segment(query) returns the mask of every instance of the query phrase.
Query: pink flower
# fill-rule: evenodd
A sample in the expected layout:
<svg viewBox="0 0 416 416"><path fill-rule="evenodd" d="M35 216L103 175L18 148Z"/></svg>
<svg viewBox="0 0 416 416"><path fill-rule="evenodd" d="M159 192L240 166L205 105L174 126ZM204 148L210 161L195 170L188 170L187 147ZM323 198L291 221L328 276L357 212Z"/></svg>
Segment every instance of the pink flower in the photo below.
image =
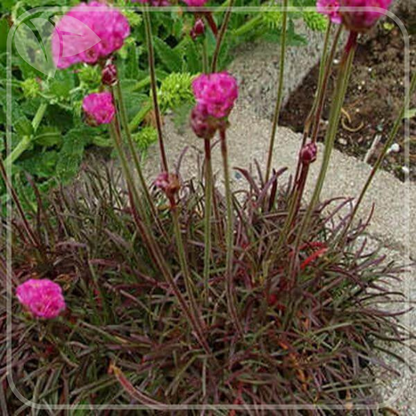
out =
<svg viewBox="0 0 416 416"><path fill-rule="evenodd" d="M340 4L340 0L317 0L317 9L318 13L320 13L329 17L332 22L338 24L342 23L342 18L340 13L339 12Z"/></svg>
<svg viewBox="0 0 416 416"><path fill-rule="evenodd" d="M207 112L206 105L202 102L198 102L194 107L191 113L190 122L191 127L194 132L196 136L205 139L211 139L215 134L218 128L218 120L215 118L209 116Z"/></svg>
<svg viewBox="0 0 416 416"><path fill-rule="evenodd" d="M105 124L109 124L112 120L114 116L115 112L115 108L113 104L113 98L111 92L102 92L100 93L94 93L90 94L84 98L82 106L84 111L91 120L97 125Z"/></svg>
<svg viewBox="0 0 416 416"><path fill-rule="evenodd" d="M221 73L206 74L202 74L194 80L192 84L193 90L197 103L202 103L205 105L205 109L208 115L217 118L227 117L233 108L234 103L238 96L238 86L235 78L226 72L219 72Z"/></svg>
<svg viewBox="0 0 416 416"><path fill-rule="evenodd" d="M57 284L48 279L30 279L17 287L16 292L17 297L21 304L25 306L30 311L32 315L36 317L49 319L54 318L60 314L60 312L64 310L66 306L61 287Z"/></svg>
<svg viewBox="0 0 416 416"><path fill-rule="evenodd" d="M364 32L373 26L379 18L383 16L392 2L392 0L340 0L341 7L356 8L351 10L341 11L343 22L349 30L357 32ZM359 8L372 8L375 10L359 10ZM383 10L376 10L381 9Z"/></svg>
<svg viewBox="0 0 416 416"><path fill-rule="evenodd" d="M207 2L209 0L183 0L183 2L187 4L190 7L200 7L204 6Z"/></svg>
<svg viewBox="0 0 416 416"><path fill-rule="evenodd" d="M52 38L52 53L55 64L58 68L63 69L80 62L84 62L90 64L94 64L110 55L114 52L122 47L124 40L130 33L130 28L127 19L117 10L105 4L94 1L87 4L83 3L76 6L63 16L56 26Z"/></svg>

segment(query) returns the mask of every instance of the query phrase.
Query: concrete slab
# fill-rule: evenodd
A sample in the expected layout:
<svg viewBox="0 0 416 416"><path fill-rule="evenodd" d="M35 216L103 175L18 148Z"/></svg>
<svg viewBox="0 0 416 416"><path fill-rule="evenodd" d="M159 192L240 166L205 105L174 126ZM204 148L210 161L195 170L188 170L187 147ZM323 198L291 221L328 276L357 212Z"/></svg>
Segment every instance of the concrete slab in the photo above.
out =
<svg viewBox="0 0 416 416"><path fill-rule="evenodd" d="M374 215L368 230L371 247L380 246L389 259L404 265L410 264L409 253L414 259L416 255L415 222L409 220L415 216L416 186L412 183L402 183L388 172L380 171L375 177L373 185L364 201L360 214L361 218L366 217L375 203ZM235 109L231 118L231 126L228 131L228 140L231 166L248 168L256 159L261 166L265 166L271 126L269 121L259 117L243 101ZM401 373L400 377L377 370L378 377L375 387L380 397L380 404L399 410L400 414L407 415L416 414L416 398L413 393L416 386L416 378L406 365L398 362L390 357L383 358ZM326 183L323 190L323 200L340 196L354 197L358 194L371 170L369 165L334 150ZM203 158L203 143L201 139L196 138L189 128L185 127L183 132L179 133L170 118L166 118L165 133L169 163L174 166L185 147L189 147L182 161L181 174L185 180L198 174L198 163ZM301 136L284 127L277 130L274 158L275 168L288 167L288 173L283 176L287 179L294 170L301 139ZM401 282L397 282L392 289L402 291L406 295L408 302L416 297L416 268L411 268L409 272L403 274ZM159 171L159 158L157 145L149 148L149 156L146 161L145 171L149 179L153 179ZM319 158L312 166L306 197L310 196L320 168L323 146L319 145ZM221 156L218 146L213 152L213 162L214 170L221 180ZM416 310L399 319L403 324L410 328L416 328ZM400 348L394 351L410 363L416 362L416 354L407 349ZM232 174L233 185L243 186L244 182L240 175ZM407 305L399 304L391 307L403 309ZM416 343L412 341L414 348Z"/></svg>
<svg viewBox="0 0 416 416"><path fill-rule="evenodd" d="M360 213L361 218L367 216L375 203L374 215L369 231L373 237L380 240L389 247L404 252L408 249L412 257L416 258L416 241L412 236L416 235L416 226L414 221L416 202L416 185L412 183L402 183L388 172L379 171L362 205ZM247 167L256 160L265 167L271 126L269 121L259 117L243 102L235 109L231 118L231 126L228 132L228 138L231 166ZM334 150L326 183L323 190L322 198L326 199L343 196L356 198L371 170L368 164ZM171 120L167 119L165 128L167 146L170 163L175 163L184 148L190 147L183 160L184 177L197 174L197 156L202 154L202 140L195 137L190 129L186 127L183 134L179 134ZM289 167L286 177L294 171L300 144L301 136L285 128L280 128L277 133L274 154L274 164L275 168ZM312 188L319 172L323 150L321 144L318 159L312 166L307 188L306 197L310 196ZM157 146L150 148L146 169L149 174L156 175L158 166ZM214 168L221 173L221 160L218 148L214 152Z"/></svg>

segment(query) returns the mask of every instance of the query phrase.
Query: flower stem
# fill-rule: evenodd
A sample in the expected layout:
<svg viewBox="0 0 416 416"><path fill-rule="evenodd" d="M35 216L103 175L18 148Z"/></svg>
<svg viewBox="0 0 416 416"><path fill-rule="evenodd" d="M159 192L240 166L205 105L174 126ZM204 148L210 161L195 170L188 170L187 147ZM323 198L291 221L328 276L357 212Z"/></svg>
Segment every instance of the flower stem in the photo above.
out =
<svg viewBox="0 0 416 416"><path fill-rule="evenodd" d="M325 139L325 148L321 168L313 194L304 216L299 230L296 237L295 248L295 254L292 258L291 265L291 277L294 279L295 266L296 260L303 235L309 224L313 213L319 200L327 172L338 128L343 103L351 72L353 59L355 54L356 46L356 33L350 33L350 37L348 41L342 58L334 92L334 96L332 102L329 120L328 128Z"/></svg>
<svg viewBox="0 0 416 416"><path fill-rule="evenodd" d="M305 145L310 132L311 124L312 126L314 119L319 128L324 101L326 94L328 83L332 68L334 58L342 30L342 26L340 26L336 33L331 49L330 53L328 58L326 51L329 41L326 36L322 59L321 60L320 71L318 81L318 89L311 110L306 118L305 123L301 148ZM301 161L299 158L295 176L294 187L297 185L301 168ZM312 141L316 142L319 130L314 131L314 132ZM329 23L328 28L332 27ZM326 35L329 34L328 30Z"/></svg>
<svg viewBox="0 0 416 416"><path fill-rule="evenodd" d="M190 302L190 308L196 320L201 321L202 327L205 327L201 319L196 302L194 294L194 287L189 270L188 264L187 260L180 227L178 207L174 206L171 210L171 214L174 227L174 232L178 253L181 270L183 275L186 289Z"/></svg>
<svg viewBox="0 0 416 416"><path fill-rule="evenodd" d="M154 54L151 25L150 14L148 9L148 5L145 4L143 7L143 13L145 26L145 30L148 54L148 59L150 76L152 96L153 102L153 107L155 115L156 125L158 136L162 166L163 171L169 172L163 137L161 117L157 94L157 85L155 69Z"/></svg>
<svg viewBox="0 0 416 416"><path fill-rule="evenodd" d="M203 14L214 36L217 37L218 35L218 28L213 18L212 13L208 11Z"/></svg>
<svg viewBox="0 0 416 416"><path fill-rule="evenodd" d="M335 89L335 94L329 118L328 128L325 140L325 148L322 165L312 200L310 204L313 210L320 196L328 168L339 124L341 109L344 101L346 90L348 86L349 79L351 72L353 59L355 54L356 47L354 46L346 52L340 65L340 69L337 82Z"/></svg>
<svg viewBox="0 0 416 416"><path fill-rule="evenodd" d="M157 214L157 210L155 206L154 202L151 196L142 171L135 146L132 138L128 123L128 119L120 83L119 80L112 88L115 97L118 103L118 107L120 118L124 133L127 139L129 150L132 156L135 168L138 175L142 190L148 205L151 211L152 216L162 234L166 236L163 227Z"/></svg>
<svg viewBox="0 0 416 416"><path fill-rule="evenodd" d="M205 291L205 297L207 300L209 293L209 283L210 269L211 247L211 211L213 186L212 185L212 173L211 150L211 144L209 139L204 139L205 149L205 205L204 248L204 272L203 272Z"/></svg>
<svg viewBox="0 0 416 416"><path fill-rule="evenodd" d="M336 33L329 57L326 56L326 46L324 46L323 56L321 62L320 72L318 82L318 90L311 110L305 122L305 124L302 147L305 145L310 129L312 123L313 125L313 131L311 137L311 142L316 143L319 134L320 122L324 106L327 89L333 62L342 29L341 25ZM299 210L310 168L310 166L303 166L300 157L299 158L295 177L294 188L288 218L289 223L292 224L296 218ZM325 42L327 45L329 40L327 38ZM322 65L322 62L326 62L326 65Z"/></svg>
<svg viewBox="0 0 416 416"><path fill-rule="evenodd" d="M222 44L226 31L228 27L229 21L231 17L232 10L234 3L235 0L230 0L230 1L226 10L224 19L217 37L216 47L213 56L211 66L211 71L212 73L216 72L219 56L219 52L220 54Z"/></svg>
<svg viewBox="0 0 416 416"><path fill-rule="evenodd" d="M285 58L287 41L286 43L287 31L287 10L288 0L283 0L282 23L281 43L280 60L279 76L277 96L274 114L268 154L265 182L267 183L270 177L275 139L280 113L282 100L284 80Z"/></svg>
<svg viewBox="0 0 416 416"><path fill-rule="evenodd" d="M351 215L339 239L340 242L345 241L344 240L351 225L354 220L357 213L364 197L375 176L386 156L388 151L397 135L399 129L402 123L405 113L409 106L411 98L416 90L416 71L413 75L411 82L410 87L403 106L394 124L387 140L371 171L367 180L361 191L356 203L355 204Z"/></svg>
<svg viewBox="0 0 416 416"><path fill-rule="evenodd" d="M228 155L225 128L220 128L221 151L223 160L224 180L226 201L227 215L226 242L226 294L229 310L233 319L235 326L240 336L243 332L238 316L235 297L233 281L233 259L234 237L234 231L233 208L232 195L231 191L228 161Z"/></svg>
<svg viewBox="0 0 416 416"><path fill-rule="evenodd" d="M122 167L124 176L127 182L129 194L131 201L132 211L134 220L149 252L154 262L157 266L176 297L182 310L187 317L194 331L195 337L207 353L211 354L209 347L205 339L203 328L200 322L190 310L180 290L175 281L163 255L152 234L147 228L142 220L143 214L143 208L128 165L126 157L122 148L122 143L117 114L110 126L110 133L115 145Z"/></svg>

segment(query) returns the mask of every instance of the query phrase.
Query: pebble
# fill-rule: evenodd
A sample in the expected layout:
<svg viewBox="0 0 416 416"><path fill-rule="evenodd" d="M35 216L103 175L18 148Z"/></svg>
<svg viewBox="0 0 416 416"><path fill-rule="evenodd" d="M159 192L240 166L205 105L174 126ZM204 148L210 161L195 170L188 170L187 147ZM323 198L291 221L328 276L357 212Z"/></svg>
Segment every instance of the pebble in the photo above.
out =
<svg viewBox="0 0 416 416"><path fill-rule="evenodd" d="M393 143L388 150L388 153L396 153L400 152L400 148L401 149L399 144L397 143Z"/></svg>
<svg viewBox="0 0 416 416"><path fill-rule="evenodd" d="M401 169L403 173L406 177L410 174L410 169L406 166L402 166Z"/></svg>

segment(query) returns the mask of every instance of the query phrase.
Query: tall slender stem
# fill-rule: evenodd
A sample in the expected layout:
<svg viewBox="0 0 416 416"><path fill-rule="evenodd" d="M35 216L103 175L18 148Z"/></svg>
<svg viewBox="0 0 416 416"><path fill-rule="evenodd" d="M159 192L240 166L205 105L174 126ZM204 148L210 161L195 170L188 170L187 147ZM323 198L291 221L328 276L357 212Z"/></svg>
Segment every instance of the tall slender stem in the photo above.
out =
<svg viewBox="0 0 416 416"><path fill-rule="evenodd" d="M191 310L195 318L201 320L194 294L194 287L189 270L188 264L187 260L180 227L178 207L174 206L171 210L171 214L174 227L174 232L177 248L181 270L183 275L186 289L190 302ZM202 323L203 327L205 325Z"/></svg>
<svg viewBox="0 0 416 416"><path fill-rule="evenodd" d="M152 97L156 123L162 166L163 171L169 172L168 165L164 143L163 137L161 116L158 102L157 91L157 85L155 69L154 54L150 16L147 3L143 7L143 12L145 27L146 38L148 55L149 69L150 74L151 86Z"/></svg>
<svg viewBox="0 0 416 416"><path fill-rule="evenodd" d="M325 38L321 61L317 92L310 112L305 122L305 127L301 149L305 146L309 131L310 126L313 119L320 120L322 110L334 58L342 29L342 26L338 29L333 42L329 56L327 56L327 52L330 34L331 25L329 22ZM276 257L280 251L280 247L287 235L289 230L295 219L302 199L309 170L309 166L304 166L299 155L292 194L290 200L288 212L283 228L276 246L275 255ZM320 108L318 117L313 118L317 107Z"/></svg>
<svg viewBox="0 0 416 416"><path fill-rule="evenodd" d="M270 177L272 164L274 144L280 113L282 100L284 80L284 73L285 65L287 28L287 10L288 0L283 0L282 23L281 41L280 62L279 75L277 96L276 100L274 113L273 118L272 128L269 147L268 154L265 182L267 183Z"/></svg>
<svg viewBox="0 0 416 416"><path fill-rule="evenodd" d="M345 228L344 229L338 241L342 241L344 240L351 225L354 220L357 213L367 191L369 187L386 156L388 151L397 135L399 129L402 123L405 113L409 106L412 95L416 92L416 71L412 78L409 90L402 108L393 126L388 138L369 175L366 181L354 206L353 210Z"/></svg>
<svg viewBox="0 0 416 416"><path fill-rule="evenodd" d="M343 28L340 26L337 31L330 52L329 57L326 56L326 49L330 39L325 39L325 44L321 61L319 78L318 79L318 89L311 110L306 118L301 147L305 146L310 130L311 126L315 120L314 127L317 123L318 129L323 109L323 106L326 95L329 79L331 72L336 51ZM296 187L301 169L301 162L299 158L295 175L294 188ZM312 142L316 142L317 137L319 130L314 130ZM329 23L328 28L332 27ZM326 66L322 64L326 62ZM327 30L327 36L329 33Z"/></svg>
<svg viewBox="0 0 416 416"><path fill-rule="evenodd" d="M295 254L292 258L291 265L291 276L294 280L295 265L298 252L304 233L308 226L313 213L319 200L327 172L338 128L343 103L351 72L353 59L355 54L356 46L356 33L351 32L340 64L340 68L335 87L330 114L328 128L325 139L325 147L322 164L312 197L309 204L296 237L295 248Z"/></svg>
<svg viewBox="0 0 416 416"><path fill-rule="evenodd" d="M223 160L224 180L226 201L227 215L226 240L226 294L229 310L233 319L235 327L240 335L243 333L242 327L239 320L236 305L233 280L233 260L234 238L234 228L233 207L228 161L228 155L225 128L220 128L221 151Z"/></svg>
<svg viewBox="0 0 416 416"><path fill-rule="evenodd" d="M129 194L131 196L133 217L146 246L151 256L161 272L164 278L171 288L182 310L187 317L194 331L196 338L207 353L211 354L209 347L205 339L203 328L198 318L192 313L187 304L174 279L165 259L151 233L142 221L143 213L143 208L128 165L127 159L122 148L122 143L120 131L116 114L116 117L110 125L110 133L115 145L122 167L124 176L127 182Z"/></svg>
<svg viewBox="0 0 416 416"><path fill-rule="evenodd" d="M118 106L123 131L126 136L129 149L132 156L136 171L138 175L141 186L142 191L149 206L151 211L152 216L162 234L166 236L163 227L157 214L157 211L153 199L152 199L141 168L137 153L131 134L129 127L126 109L120 84L119 80L112 88L115 97L119 105Z"/></svg>
<svg viewBox="0 0 416 416"><path fill-rule="evenodd" d="M205 209L204 240L204 270L203 274L205 290L205 298L208 299L209 289L210 262L211 254L211 211L213 186L212 185L212 173L211 150L211 143L209 139L204 139L205 149Z"/></svg>
<svg viewBox="0 0 416 416"><path fill-rule="evenodd" d="M226 31L228 27L229 21L231 17L232 10L234 3L235 0L230 0L229 4L226 11L224 19L217 37L216 47L213 55L211 67L211 72L216 73L219 56L221 49L222 44Z"/></svg>
<svg viewBox="0 0 416 416"><path fill-rule="evenodd" d="M320 87L320 92L316 102L316 109L315 113L313 117L313 128L311 138L311 140L314 144L317 140L320 126L320 122L322 114L325 101L327 88L331 72L333 59L335 55L338 43L342 30L343 30L341 25L336 33L334 41L327 64L325 74L323 75L322 84Z"/></svg>

